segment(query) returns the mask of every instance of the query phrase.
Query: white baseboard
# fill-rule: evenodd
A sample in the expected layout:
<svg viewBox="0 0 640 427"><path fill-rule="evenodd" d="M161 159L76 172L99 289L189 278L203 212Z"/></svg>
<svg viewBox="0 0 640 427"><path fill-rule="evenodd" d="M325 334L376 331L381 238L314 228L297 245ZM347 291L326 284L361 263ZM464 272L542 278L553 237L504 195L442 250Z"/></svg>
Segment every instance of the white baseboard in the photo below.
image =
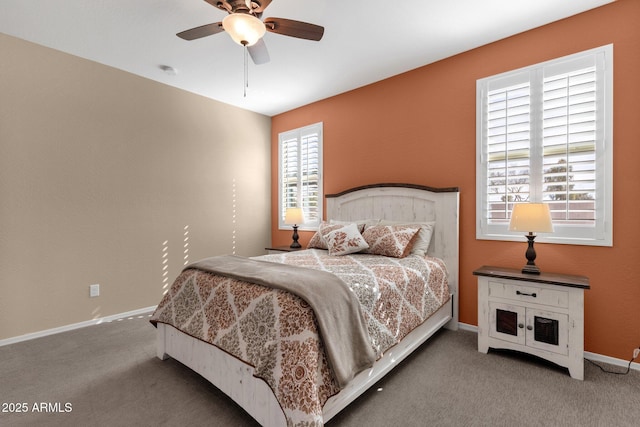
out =
<svg viewBox="0 0 640 427"><path fill-rule="evenodd" d="M583 354L586 359L596 362L600 362L622 367L626 369L629 364L629 360L624 360L603 355L595 353L587 352L585 351ZM459 329L473 332L477 333L477 326L459 322ZM631 369L640 371L640 363L631 363L630 368Z"/></svg>
<svg viewBox="0 0 640 427"><path fill-rule="evenodd" d="M143 308L127 312L99 318L50 329L1 340L0 341L0 347L7 345L29 340L60 333L86 327L103 323L145 314L154 311L157 306L150 306L152 307Z"/></svg>
<svg viewBox="0 0 640 427"><path fill-rule="evenodd" d="M630 369L640 371L640 363L633 362L629 365L629 360L624 360L603 355L595 353L588 352L584 352L584 356L585 358L594 362L600 362L622 367L626 369L630 365Z"/></svg>
<svg viewBox="0 0 640 427"><path fill-rule="evenodd" d="M477 333L478 328L477 327L477 326L460 322L458 323L459 329L460 329Z"/></svg>

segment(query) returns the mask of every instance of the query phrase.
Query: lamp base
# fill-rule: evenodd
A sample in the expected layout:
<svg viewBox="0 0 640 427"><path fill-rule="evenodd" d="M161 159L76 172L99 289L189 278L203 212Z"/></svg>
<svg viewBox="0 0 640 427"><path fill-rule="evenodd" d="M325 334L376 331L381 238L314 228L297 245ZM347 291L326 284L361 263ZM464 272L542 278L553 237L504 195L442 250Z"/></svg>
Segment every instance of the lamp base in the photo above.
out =
<svg viewBox="0 0 640 427"><path fill-rule="evenodd" d="M534 247L534 241L536 236L530 231L526 236L528 243L528 245L526 253L526 257L528 261L526 265L522 268L522 273L527 274L533 274L540 275L540 270L535 264L536 255Z"/></svg>
<svg viewBox="0 0 640 427"><path fill-rule="evenodd" d="M525 274L532 274L539 275L541 272L539 268L537 266L533 265L526 265L522 268L521 272Z"/></svg>
<svg viewBox="0 0 640 427"><path fill-rule="evenodd" d="M298 227L299 226L295 225L293 227L293 233L292 237L293 241L291 245L290 244L290 248L297 249L301 248L301 244L298 241L299 236L298 235L297 231Z"/></svg>

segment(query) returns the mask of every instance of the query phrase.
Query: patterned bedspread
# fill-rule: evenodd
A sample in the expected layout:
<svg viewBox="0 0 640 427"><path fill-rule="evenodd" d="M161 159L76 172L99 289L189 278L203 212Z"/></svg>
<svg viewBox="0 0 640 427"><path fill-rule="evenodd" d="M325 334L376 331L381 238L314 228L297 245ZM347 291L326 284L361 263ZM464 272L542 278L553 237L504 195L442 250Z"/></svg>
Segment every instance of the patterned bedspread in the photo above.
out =
<svg viewBox="0 0 640 427"><path fill-rule="evenodd" d="M214 345L255 367L255 376L266 381L272 389L286 416L288 425L303 426L322 425L322 407L328 398L340 391L329 367L312 310L302 299L287 292L216 275L198 270L189 269L182 272L159 304L151 321L170 324L185 333ZM378 358L449 300L449 291L445 266L439 259L414 255L400 259L361 254L342 256L329 256L326 250L311 250L256 257L261 260L290 264L332 272L348 284L360 301L373 348Z"/></svg>

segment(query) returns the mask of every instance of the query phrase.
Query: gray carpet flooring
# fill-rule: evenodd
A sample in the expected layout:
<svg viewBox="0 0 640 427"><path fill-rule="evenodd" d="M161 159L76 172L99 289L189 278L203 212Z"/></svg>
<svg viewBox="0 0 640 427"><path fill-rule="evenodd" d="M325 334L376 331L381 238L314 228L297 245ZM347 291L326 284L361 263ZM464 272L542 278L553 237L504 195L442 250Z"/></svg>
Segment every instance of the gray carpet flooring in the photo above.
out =
<svg viewBox="0 0 640 427"><path fill-rule="evenodd" d="M228 398L205 380L174 360L159 361L155 356L155 331L145 316L97 325L60 334L0 347L0 426L255 426L255 422ZM487 355L477 352L475 332L445 330L438 333L380 382L327 424L333 426L640 426L640 371L631 371L627 376L605 373L592 363L585 363L585 381L571 380L566 370L534 358L508 352L492 351ZM621 371L619 367L606 366L607 369Z"/></svg>

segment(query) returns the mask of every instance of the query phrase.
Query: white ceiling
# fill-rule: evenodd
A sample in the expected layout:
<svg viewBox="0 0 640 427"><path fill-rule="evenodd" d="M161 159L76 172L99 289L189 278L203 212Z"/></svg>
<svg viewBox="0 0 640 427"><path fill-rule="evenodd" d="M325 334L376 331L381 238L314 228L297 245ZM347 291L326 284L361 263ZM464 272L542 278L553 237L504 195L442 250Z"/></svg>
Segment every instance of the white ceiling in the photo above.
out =
<svg viewBox="0 0 640 427"><path fill-rule="evenodd" d="M0 32L94 61L233 105L270 116L405 72L456 54L608 3L615 0L414 0L410 1L354 0L274 0L262 16L288 18L325 26L324 38L319 42L307 41L270 33L263 36L271 58L270 62L259 66L249 63L249 87L245 98L243 94L244 67L243 49L223 33L189 42L174 36L180 31L222 20L226 13L201 0L0 0ZM177 69L177 75L169 75L160 69L164 64Z"/></svg>

